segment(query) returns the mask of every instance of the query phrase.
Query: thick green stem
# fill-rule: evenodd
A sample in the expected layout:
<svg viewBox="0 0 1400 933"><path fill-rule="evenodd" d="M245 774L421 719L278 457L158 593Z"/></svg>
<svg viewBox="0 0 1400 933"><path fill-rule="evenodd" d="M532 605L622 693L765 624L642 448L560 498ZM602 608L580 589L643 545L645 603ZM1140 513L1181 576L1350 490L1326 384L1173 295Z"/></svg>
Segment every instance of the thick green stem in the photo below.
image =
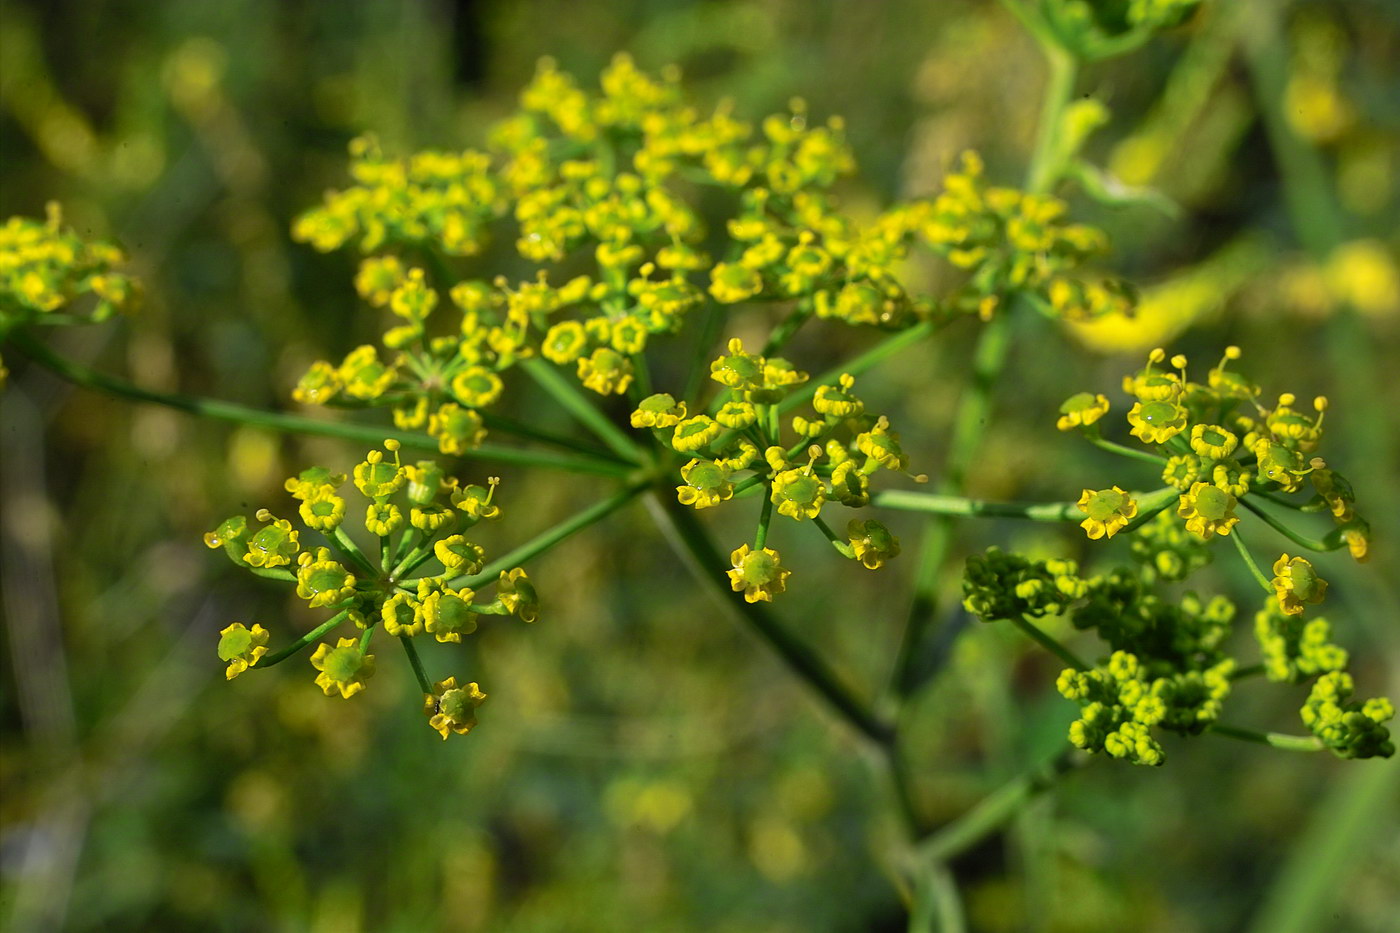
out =
<svg viewBox="0 0 1400 933"><path fill-rule="evenodd" d="M402 431L389 427L329 421L261 410L228 402L183 394L153 391L96 371L59 355L22 332L13 332L6 338L27 356L73 384L130 400L161 405L197 416L286 433L333 437L378 446L387 438L398 440L403 446L425 450L438 450L438 440L426 434ZM471 457L492 462L553 468L565 471L619 477L631 472L629 465L588 455L519 449L490 444L484 444L471 452Z"/></svg>
<svg viewBox="0 0 1400 933"><path fill-rule="evenodd" d="M609 498L596 503L554 526L487 565L479 574L458 576L448 584L455 589L464 586L475 589L495 581L500 573L522 564L545 552L575 533L607 516L634 499L647 486L640 484L633 484L622 489Z"/></svg>
<svg viewBox="0 0 1400 933"><path fill-rule="evenodd" d="M723 558L691 511L668 498L652 495L647 501L650 511L674 548L686 561L697 578L713 589L753 632L773 650L795 676L855 731L881 746L892 744L894 726L877 716L866 702L860 699L844 684L811 647L787 631L763 604L746 602L722 584L730 563Z"/></svg>
<svg viewBox="0 0 1400 933"><path fill-rule="evenodd" d="M347 608L342 610L316 628L302 636L297 642L275 653L266 655L251 667L261 669L275 665L294 655L344 622L351 610Z"/></svg>
<svg viewBox="0 0 1400 933"><path fill-rule="evenodd" d="M1049 761L1029 770L1007 782L965 813L924 839L917 847L916 853L921 862L942 863L967 850L998 829L1001 825L1014 816L1027 801L1050 787L1060 775L1082 760L1073 749L1066 748Z"/></svg>
<svg viewBox="0 0 1400 933"><path fill-rule="evenodd" d="M1264 732L1231 726L1217 722L1208 727L1210 732L1239 740L1268 745L1274 748L1293 751L1312 752L1321 751L1325 747L1316 736L1300 736L1270 732Z"/></svg>
<svg viewBox="0 0 1400 933"><path fill-rule="evenodd" d="M539 359L529 359L518 364L527 374L585 427L592 432L612 450L628 462L639 463L643 461L644 455L640 447L600 409L583 394L581 390L567 379L549 362Z"/></svg>
<svg viewBox="0 0 1400 933"><path fill-rule="evenodd" d="M1082 671L1089 670L1090 666L1055 639L1019 614L1010 618L1011 622L1026 635L1066 663L1077 670Z"/></svg>

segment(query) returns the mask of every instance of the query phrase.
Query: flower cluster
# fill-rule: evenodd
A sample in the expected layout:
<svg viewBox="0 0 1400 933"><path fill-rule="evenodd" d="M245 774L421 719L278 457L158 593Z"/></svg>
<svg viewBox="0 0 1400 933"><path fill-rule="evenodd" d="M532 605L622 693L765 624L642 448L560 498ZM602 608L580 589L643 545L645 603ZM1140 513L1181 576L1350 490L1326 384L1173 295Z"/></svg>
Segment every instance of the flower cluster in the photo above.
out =
<svg viewBox="0 0 1400 933"><path fill-rule="evenodd" d="M875 571L900 552L899 541L879 521L850 519L844 537L838 536L820 516L832 502L855 509L870 505L870 482L881 470L907 474L908 460L887 418L866 413L864 401L854 392L855 379L845 374L833 385L818 386L812 401L813 415L794 415L787 424L792 434L785 435L780 406L790 389L809 380L785 359L751 354L737 338L710 365L711 379L723 387L707 411L695 412L669 394L654 394L642 400L630 417L633 428L650 431L658 444L687 459L679 469L678 502L700 511L749 494L765 495L759 537L753 547L745 545L732 552L731 585L749 601L769 601L784 590L789 573L776 550L764 546L772 513L818 528L841 555Z"/></svg>
<svg viewBox="0 0 1400 933"><path fill-rule="evenodd" d="M535 355L573 371L581 385L601 395L624 394L635 385L648 342L679 329L687 313L709 301L724 306L763 301L793 303L797 315L896 329L951 310L990 312L1012 288L1037 294L1042 305L1074 318L1128 308L1127 291L1108 283L1083 284L1067 274L1105 246L1100 231L1063 222L1065 205L1056 199L985 185L980 161L970 153L938 198L900 205L863 224L842 213L827 189L855 168L839 118L815 124L801 101L755 126L736 118L726 102L707 115L685 102L675 68L652 78L620 54L600 76L600 92L590 94L546 58L520 96L521 110L492 129L485 150L420 152L407 158L388 159L370 136L350 144L352 187L329 193L324 204L297 219L293 236L324 252L352 244L364 255L355 284L362 299L394 316L379 348L358 346L340 361L316 361L293 392L303 404L390 405L400 428L429 430L445 453L462 453L483 442L485 429L480 411L502 396L504 371ZM909 293L895 270L917 241L968 272L967 285L945 306ZM527 281L463 278L444 261L480 253L492 232L509 221L520 257L543 268ZM722 237L710 236L693 204L699 184L728 196ZM450 304L460 316L449 328L428 325L431 313ZM574 271L566 276L544 266L565 263ZM581 271L578 255L592 259Z"/></svg>
<svg viewBox="0 0 1400 933"><path fill-rule="evenodd" d="M327 696L351 697L363 689L375 668L375 656L368 651L378 629L403 641L424 692L431 726L443 734L467 732L476 722L474 710L485 697L474 682L460 687L454 678L429 686L412 640L419 635L454 644L476 631L481 616L512 616L530 623L538 617L538 600L532 583L521 567L484 574L485 551L463 534L481 521L499 519L502 510L494 501L496 479L485 485L463 485L431 461L403 464L391 439L355 467L351 477L315 466L286 481L286 489L298 502L299 528L264 509L256 513L256 527L243 516L230 517L205 536L205 543L256 574L292 583L307 606L332 611L335 615L287 649L268 655L269 633L260 625L233 624L222 631L218 651L230 680L251 667L266 667L285 659L349 620L360 630L359 636L319 643L309 660L317 672L316 683ZM347 531L347 500L340 494L348 478L366 503L361 525L374 546L363 549ZM481 588L495 584L494 599L483 599Z"/></svg>
<svg viewBox="0 0 1400 933"><path fill-rule="evenodd" d="M970 556L967 561L963 581L964 607L985 622L1023 617L1035 618L1063 614L1070 605L1087 593L1086 583L1079 575L1078 563L1070 560L1033 560L992 546L983 554Z"/></svg>
<svg viewBox="0 0 1400 933"><path fill-rule="evenodd" d="M45 222L19 216L10 217L0 229L0 336L13 327L73 306L88 294L93 298L85 313L87 319L97 323L111 317L115 312L132 310L140 294L137 281L113 268L126 261L121 249L107 242L86 240L64 225L58 203L49 202ZM0 384L6 370L0 362Z"/></svg>
<svg viewBox="0 0 1400 933"><path fill-rule="evenodd" d="M1396 747L1385 724L1396 715L1393 703L1387 698L1373 698L1362 702L1351 699L1355 686L1349 673L1335 671L1322 675L1314 685L1301 713L1304 723L1333 753L1343 758L1392 757Z"/></svg>

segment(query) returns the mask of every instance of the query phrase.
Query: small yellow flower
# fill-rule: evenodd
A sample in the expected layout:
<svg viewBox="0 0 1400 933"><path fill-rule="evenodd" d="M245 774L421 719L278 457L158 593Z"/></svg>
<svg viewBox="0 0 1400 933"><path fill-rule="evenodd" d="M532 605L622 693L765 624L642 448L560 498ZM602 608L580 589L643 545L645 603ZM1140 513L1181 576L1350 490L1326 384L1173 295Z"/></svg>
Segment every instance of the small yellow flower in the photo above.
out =
<svg viewBox="0 0 1400 933"><path fill-rule="evenodd" d="M1145 443L1158 444L1164 443L1184 430L1187 423L1187 410L1172 400L1156 400L1147 402L1136 402L1126 417L1133 427L1130 433Z"/></svg>
<svg viewBox="0 0 1400 933"><path fill-rule="evenodd" d="M348 353L338 370L338 377L343 383L345 393L353 398L369 401L383 395L398 377L394 367L386 365L379 360L377 351L373 345L363 345Z"/></svg>
<svg viewBox="0 0 1400 933"><path fill-rule="evenodd" d="M1109 489L1099 491L1084 489L1077 503L1079 509L1088 516L1081 524L1090 539L1095 540L1104 537L1110 538L1125 527L1138 514L1138 504L1129 494L1116 485Z"/></svg>
<svg viewBox="0 0 1400 933"><path fill-rule="evenodd" d="M861 471L854 460L847 460L838 464L833 470L831 476L831 496L846 506L854 508L864 507L870 503L870 480L868 475Z"/></svg>
<svg viewBox="0 0 1400 933"><path fill-rule="evenodd" d="M752 403L745 401L732 400L725 403L715 415L715 420L724 427L733 430L741 430L748 427L757 421L757 410Z"/></svg>
<svg viewBox="0 0 1400 933"><path fill-rule="evenodd" d="M456 515L452 510L445 506L437 504L416 505L410 509L410 524L431 536L451 527L456 522Z"/></svg>
<svg viewBox="0 0 1400 933"><path fill-rule="evenodd" d="M342 698L348 699L365 688L365 682L375 671L375 655L361 654L356 638L341 638L333 649L328 643L321 643L311 657L311 664L319 673L315 681L328 697L338 692Z"/></svg>
<svg viewBox="0 0 1400 933"><path fill-rule="evenodd" d="M1194 454L1178 454L1170 457L1163 470L1162 477L1164 482L1181 490L1187 490L1195 483L1200 480L1202 467L1199 457Z"/></svg>
<svg viewBox="0 0 1400 933"><path fill-rule="evenodd" d="M411 637L423 632L424 624L420 604L412 595L404 593L396 593L382 603L380 614L385 626L385 631L394 636Z"/></svg>
<svg viewBox="0 0 1400 933"><path fill-rule="evenodd" d="M398 506L392 503L384 502L374 502L367 507L365 522L365 528L371 533L381 537L389 536L402 527L404 521L402 512Z"/></svg>
<svg viewBox="0 0 1400 933"><path fill-rule="evenodd" d="M477 723L476 710L488 696L481 692L477 683L469 683L464 687L459 687L454 676L433 684L433 694L425 694L424 711L429 718L429 725L441 734L445 741L451 733L462 735L469 733Z"/></svg>
<svg viewBox="0 0 1400 933"><path fill-rule="evenodd" d="M729 479L729 470L716 462L696 459L691 459L681 470L681 476L686 485L677 486L678 501L697 510L713 507L733 496L734 488Z"/></svg>
<svg viewBox="0 0 1400 933"><path fill-rule="evenodd" d="M301 378L292 392L293 398L298 402L311 405L322 405L333 399L344 386L339 370L326 361L315 361Z"/></svg>
<svg viewBox="0 0 1400 933"><path fill-rule="evenodd" d="M721 304L732 304L741 302L760 293L763 288L763 279L757 271L737 263L717 263L711 271L710 295Z"/></svg>
<svg viewBox="0 0 1400 933"><path fill-rule="evenodd" d="M505 608L522 621L532 623L538 619L538 594L524 569L518 567L506 572L502 571L497 583L497 598Z"/></svg>
<svg viewBox="0 0 1400 933"><path fill-rule="evenodd" d="M718 438L723 431L722 426L708 416L698 415L679 422L675 428L672 439L672 448L679 452L684 453L696 451Z"/></svg>
<svg viewBox="0 0 1400 933"><path fill-rule="evenodd" d="M899 539L891 534L883 524L874 520L861 521L853 519L847 526L848 538L856 557L867 569L875 570L900 553Z"/></svg>
<svg viewBox="0 0 1400 933"><path fill-rule="evenodd" d="M1322 602L1329 584L1319 576L1309 561L1302 557L1291 558L1285 552L1273 565L1274 576L1272 582L1281 610L1290 616L1303 613L1305 604L1316 604Z"/></svg>
<svg viewBox="0 0 1400 933"><path fill-rule="evenodd" d="M400 260L392 255L382 257L366 257L361 263L354 282L357 291L362 298L374 307L382 307L388 303L394 290L403 282L406 272Z"/></svg>
<svg viewBox="0 0 1400 933"><path fill-rule="evenodd" d="M577 376L585 387L601 395L625 393L633 378L633 369L631 361L610 348L602 347L595 350L591 356L579 359L577 365Z"/></svg>
<svg viewBox="0 0 1400 933"><path fill-rule="evenodd" d="M463 535L455 534L434 543L434 554L449 574L474 574L479 572L484 564L484 551L480 546L468 541Z"/></svg>
<svg viewBox="0 0 1400 933"><path fill-rule="evenodd" d="M582 324L576 321L563 321L552 326L546 334L542 343L541 352L544 357L557 364L564 365L578 360L587 349L588 339Z"/></svg>
<svg viewBox="0 0 1400 933"><path fill-rule="evenodd" d="M1286 492L1296 492L1302 485L1302 477L1312 471L1305 463L1301 454L1265 437L1257 439L1252 448L1257 460L1257 472L1260 477L1278 484Z"/></svg>
<svg viewBox="0 0 1400 933"><path fill-rule="evenodd" d="M903 471L907 469L908 461L899 443L899 436L888 430L889 421L882 415L870 431L859 434L856 439L856 448L869 459L862 471L869 473L874 471L874 464L895 471Z"/></svg>
<svg viewBox="0 0 1400 933"><path fill-rule="evenodd" d="M241 623L233 623L221 631L218 647L218 658L229 663L226 669L226 678L230 680L256 664L268 651L266 646L269 640L269 632L258 624L254 624L251 630Z"/></svg>
<svg viewBox="0 0 1400 933"><path fill-rule="evenodd" d="M299 508L299 513L305 525L314 530L327 533L332 532L339 526L345 515L346 501L328 490L332 488L327 486L305 499Z"/></svg>
<svg viewBox="0 0 1400 933"><path fill-rule="evenodd" d="M1061 415L1056 424L1059 431L1068 431L1076 427L1088 426L1100 420L1110 409L1109 401L1104 395L1082 392L1068 398L1059 408Z"/></svg>
<svg viewBox="0 0 1400 933"><path fill-rule="evenodd" d="M792 572L780 565L780 553L767 547L754 552L746 543L731 553L732 569L727 572L733 591L742 593L746 602L771 601L774 595L784 592L786 581Z"/></svg>
<svg viewBox="0 0 1400 933"><path fill-rule="evenodd" d="M314 555L308 551L300 554L296 591L299 597L306 600L312 608L334 605L354 596L356 578L339 563L331 559L330 549L318 548Z"/></svg>
<svg viewBox="0 0 1400 933"><path fill-rule="evenodd" d="M817 517L827 497L825 486L819 477L809 472L809 467L780 472L773 479L771 498L779 513L800 521Z"/></svg>
<svg viewBox="0 0 1400 933"><path fill-rule="evenodd" d="M717 459L713 461L718 465L732 472L746 469L760 456L760 452L755 444L743 437L738 437L733 447L729 448L730 456ZM737 447L737 453L733 452Z"/></svg>
<svg viewBox="0 0 1400 933"><path fill-rule="evenodd" d="M428 433L438 439L440 452L451 455L463 455L480 446L486 435L481 416L475 411L461 406L454 402L443 403L429 418Z"/></svg>
<svg viewBox="0 0 1400 933"><path fill-rule="evenodd" d="M1238 439L1234 433L1217 425L1197 424L1192 428L1189 441L1191 447L1199 456L1213 460L1220 460L1230 456L1238 445Z"/></svg>
<svg viewBox="0 0 1400 933"><path fill-rule="evenodd" d="M366 456L366 460L356 465L353 471L354 483L367 498L376 499L389 496L398 491L404 484L407 478L397 460L397 446L394 446L395 463L385 462L382 452L377 450L370 451Z"/></svg>
<svg viewBox="0 0 1400 933"><path fill-rule="evenodd" d="M731 389L743 389L762 384L764 376L764 359L745 352L741 339L733 338L727 344L728 353L722 355L711 362L711 379Z"/></svg>
<svg viewBox="0 0 1400 933"><path fill-rule="evenodd" d="M490 476L486 487L474 484L452 491L450 498L452 505L466 515L469 524L473 525L482 520L494 521L500 518L502 511L499 506L493 503L494 492L499 484L499 478Z"/></svg>
<svg viewBox="0 0 1400 933"><path fill-rule="evenodd" d="M489 406L498 399L503 390L503 382L496 373L480 365L474 365L468 367L452 378L451 385L453 394L460 403L470 408L480 408Z"/></svg>
<svg viewBox="0 0 1400 933"><path fill-rule="evenodd" d="M1359 521L1342 531L1342 536L1353 559L1360 563L1366 563L1369 559L1370 530L1367 524Z"/></svg>
<svg viewBox="0 0 1400 933"><path fill-rule="evenodd" d="M243 561L250 566L272 568L290 564L292 557L299 551L299 532L293 529L289 521L282 519L276 519L255 533L247 542L247 550L243 557ZM259 520L267 521L273 518L265 509L256 514Z"/></svg>
<svg viewBox="0 0 1400 933"><path fill-rule="evenodd" d="M635 429L650 428L663 429L673 427L686 417L687 408L684 402L677 403L671 394L659 393L644 398L631 414L630 423Z"/></svg>
<svg viewBox="0 0 1400 933"><path fill-rule="evenodd" d="M1236 497L1208 482L1195 482L1189 492L1180 495L1178 515L1186 520L1186 529L1207 541L1215 534L1228 535L1239 520L1234 513Z"/></svg>
<svg viewBox="0 0 1400 933"><path fill-rule="evenodd" d="M839 381L839 386L824 385L817 388L812 404L814 409L819 413L832 418L844 418L859 415L864 409L863 401L851 393L855 379L848 374L842 374Z"/></svg>
<svg viewBox="0 0 1400 933"><path fill-rule="evenodd" d="M472 606L474 591L468 588L458 589L425 587L420 585L421 613L426 631L433 634L437 641L443 643L449 642L460 643L462 636L473 633L477 627L477 615Z"/></svg>

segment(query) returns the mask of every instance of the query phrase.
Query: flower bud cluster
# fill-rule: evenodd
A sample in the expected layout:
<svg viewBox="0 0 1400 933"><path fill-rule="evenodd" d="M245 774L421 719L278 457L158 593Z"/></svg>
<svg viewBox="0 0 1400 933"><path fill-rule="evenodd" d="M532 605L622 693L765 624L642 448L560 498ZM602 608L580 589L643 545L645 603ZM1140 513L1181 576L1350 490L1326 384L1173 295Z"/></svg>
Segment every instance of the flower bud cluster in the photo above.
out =
<svg viewBox="0 0 1400 933"><path fill-rule="evenodd" d="M363 690L376 665L370 645L377 630L406 641L427 634L437 641L458 643L477 630L480 616L512 616L529 623L538 618L538 599L532 583L521 567L501 572L496 580L477 581L485 562L484 550L463 534L480 522L499 519L502 510L494 501L495 477L486 486L462 484L431 461L400 463L397 442L389 440L384 451L371 450L350 477L315 466L287 480L286 489L298 503L299 528L263 509L252 526L246 516L232 516L204 537L207 547L223 550L233 562L263 576L294 583L297 595L311 607L330 610L336 614L304 643L349 620L362 631L359 636L320 643L310 659L323 693L348 698ZM466 732L475 722L474 709L484 697L474 684L459 688L451 677L428 692L429 718L441 734ZM222 631L218 651L231 679L251 667L267 666L269 633L261 626L235 623ZM348 479L366 503L360 525L375 545L364 550L347 531L347 501L341 493ZM494 597L486 600L478 587L495 584Z"/></svg>
<svg viewBox="0 0 1400 933"><path fill-rule="evenodd" d="M1393 703L1387 698L1372 698L1363 702L1352 699L1354 684L1350 675L1344 672L1329 672L1318 679L1301 711L1303 722L1333 753L1343 758L1392 757L1395 752L1395 745L1385 724L1396 715Z"/></svg>

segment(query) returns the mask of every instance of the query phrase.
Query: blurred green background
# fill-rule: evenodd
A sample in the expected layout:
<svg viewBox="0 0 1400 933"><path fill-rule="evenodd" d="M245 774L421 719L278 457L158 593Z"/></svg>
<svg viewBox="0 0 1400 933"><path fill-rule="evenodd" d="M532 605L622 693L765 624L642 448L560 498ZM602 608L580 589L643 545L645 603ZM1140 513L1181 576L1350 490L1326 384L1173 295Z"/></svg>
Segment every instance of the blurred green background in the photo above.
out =
<svg viewBox="0 0 1400 933"><path fill-rule="evenodd" d="M74 391L8 351L0 440L4 638L0 645L0 924L11 930L718 931L900 930L905 922L887 853L895 831L880 783L852 740L684 574L639 507L616 515L536 562L545 615L536 626L490 629L465 646L429 646L430 671L478 679L491 697L472 736L443 743L424 724L411 674L395 657L353 702L323 698L303 660L226 684L212 645L228 621L262 622L282 639L311 618L285 587L252 579L203 547L199 536L227 514L283 505L282 479L311 461L348 468L363 452L332 441L271 436ZM1033 42L989 0L716 0L369 2L0 2L0 216L37 215L55 198L79 231L120 240L148 289L143 313L127 322L51 335L57 349L140 383L281 409L305 364L374 338L380 322L354 297L350 254L318 255L289 239L290 220L344 180L346 141L373 129L389 153L477 145L545 54L588 84L618 49L651 69L678 62L697 102L731 96L751 119L805 97L816 117L844 113L863 174L841 192L856 212L929 191L963 148L982 151L995 181L1019 183L1031 146L1044 69ZM1294 2L1219 2L1130 57L1086 68L1080 85L1115 113L1088 151L1127 182L1158 187L1184 208L1174 219L1144 208L1106 210L1067 190L1076 213L1110 231L1113 269L1146 287L1140 320L1072 330L1024 319L971 494L1062 501L1085 487L1156 481L1053 430L1056 406L1074 390L1110 391L1159 342L1209 366L1231 342L1266 393L1329 394L1327 460L1351 478L1377 536L1369 566L1331 554L1318 563L1336 587L1328 608L1363 694L1400 694L1400 506L1396 369L1400 364L1400 6L1386 0ZM1161 771L1096 761L954 865L976 931L1392 930L1400 908L1400 770L1395 762L1345 762L1207 738L1171 743ZM1076 709L1053 692L1057 662L995 626L962 626L946 674L919 700L910 725L918 798L944 820L1060 744ZM888 677L905 609L910 556L878 575L832 564L822 542L789 535L796 575L778 610L867 693ZM968 325L908 354L862 385L903 430L915 468L936 472L975 330ZM503 470L506 520L481 538L496 555L603 493L596 481ZM1085 558L1086 542L1072 530L986 522L962 528L959 555L996 543ZM1305 690L1251 682L1231 699L1232 722L1294 733ZM787 354L804 370L824 370L876 336L814 325ZM1240 599L1239 639L1248 644L1255 593L1230 553L1190 583ZM888 521L912 552L918 520L895 514ZM746 533L728 514L715 521L722 542ZM756 332L768 322L752 311L729 332ZM1257 550L1283 547L1266 528L1254 530Z"/></svg>

